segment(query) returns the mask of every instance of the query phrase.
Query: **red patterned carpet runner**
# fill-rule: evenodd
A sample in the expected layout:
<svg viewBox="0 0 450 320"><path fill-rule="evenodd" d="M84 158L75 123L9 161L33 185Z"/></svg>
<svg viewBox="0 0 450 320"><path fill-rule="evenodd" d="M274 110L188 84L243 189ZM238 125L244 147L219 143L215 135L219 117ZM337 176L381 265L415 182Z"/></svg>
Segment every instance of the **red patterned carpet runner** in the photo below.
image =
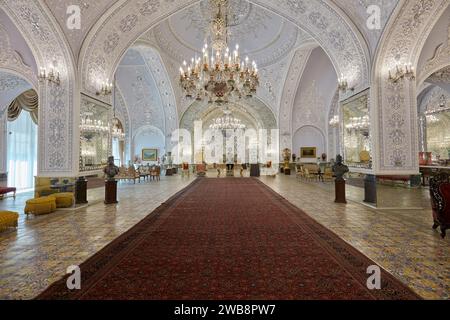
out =
<svg viewBox="0 0 450 320"><path fill-rule="evenodd" d="M342 299L419 299L417 295L384 270L381 275L381 290L369 290L367 286L367 268L376 264L256 179L205 179L199 179L165 203L133 228L81 265L82 290L68 291L65 278L57 282L40 295L37 299L138 299L179 300L261 300Z"/></svg>

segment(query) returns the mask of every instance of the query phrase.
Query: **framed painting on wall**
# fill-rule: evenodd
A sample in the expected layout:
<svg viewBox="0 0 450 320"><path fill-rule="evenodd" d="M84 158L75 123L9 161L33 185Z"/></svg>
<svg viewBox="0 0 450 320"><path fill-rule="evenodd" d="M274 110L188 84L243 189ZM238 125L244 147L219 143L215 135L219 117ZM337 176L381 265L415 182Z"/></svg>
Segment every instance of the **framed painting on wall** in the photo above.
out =
<svg viewBox="0 0 450 320"><path fill-rule="evenodd" d="M158 150L156 149L143 149L142 152L142 161L155 161L155 163L158 159Z"/></svg>
<svg viewBox="0 0 450 320"><path fill-rule="evenodd" d="M315 147L304 147L302 148L301 149L301 158L316 158L317 156L317 148Z"/></svg>

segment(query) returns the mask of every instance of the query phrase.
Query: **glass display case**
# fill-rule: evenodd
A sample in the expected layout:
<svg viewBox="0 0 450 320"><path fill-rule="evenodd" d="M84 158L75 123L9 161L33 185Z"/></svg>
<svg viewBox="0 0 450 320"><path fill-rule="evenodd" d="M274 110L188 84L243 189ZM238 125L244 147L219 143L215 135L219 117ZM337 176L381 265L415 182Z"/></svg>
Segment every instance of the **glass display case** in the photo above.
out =
<svg viewBox="0 0 450 320"><path fill-rule="evenodd" d="M110 116L110 107L107 105L90 98L83 95L80 113L80 171L84 172L101 170L107 163L108 156L110 155L112 147L111 145Z"/></svg>
<svg viewBox="0 0 450 320"><path fill-rule="evenodd" d="M342 102L341 111L342 109L343 129L344 158L347 165L355 168L372 169L372 159L371 140L370 127L369 104L369 90L366 90Z"/></svg>

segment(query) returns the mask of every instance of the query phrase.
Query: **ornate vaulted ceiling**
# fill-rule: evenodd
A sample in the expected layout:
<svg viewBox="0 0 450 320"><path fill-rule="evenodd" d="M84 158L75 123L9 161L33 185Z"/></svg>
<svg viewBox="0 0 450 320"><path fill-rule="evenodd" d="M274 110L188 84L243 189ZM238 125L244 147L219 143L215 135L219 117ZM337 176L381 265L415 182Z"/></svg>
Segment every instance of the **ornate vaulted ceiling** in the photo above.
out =
<svg viewBox="0 0 450 320"><path fill-rule="evenodd" d="M110 7L117 1L115 0L94 0L96 1L88 0L43 0L47 6L51 11L57 20L65 34L68 41L71 47L75 57L78 57L82 44L87 34L91 28ZM81 30L71 30L66 27L67 17L68 19L67 8L71 5L78 5L81 10L81 14L82 18L81 23Z"/></svg>

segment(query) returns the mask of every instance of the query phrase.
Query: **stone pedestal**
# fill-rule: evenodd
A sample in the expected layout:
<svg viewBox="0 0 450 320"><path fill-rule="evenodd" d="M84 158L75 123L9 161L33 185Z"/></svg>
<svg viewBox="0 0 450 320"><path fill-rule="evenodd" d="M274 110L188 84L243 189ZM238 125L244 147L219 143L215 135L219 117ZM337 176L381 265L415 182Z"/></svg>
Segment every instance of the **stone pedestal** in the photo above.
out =
<svg viewBox="0 0 450 320"><path fill-rule="evenodd" d="M346 198L346 181L344 180L336 180L335 183L335 195L336 197L335 202L338 203L346 204L347 203Z"/></svg>
<svg viewBox="0 0 450 320"><path fill-rule="evenodd" d="M78 204L86 204L88 203L87 198L87 179L86 181L85 177L79 177L77 181L76 180L75 191L75 203Z"/></svg>
<svg viewBox="0 0 450 320"><path fill-rule="evenodd" d="M259 164L251 164L250 172L250 176L253 177L260 177L260 168Z"/></svg>
<svg viewBox="0 0 450 320"><path fill-rule="evenodd" d="M372 204L376 204L377 202L377 185L376 176L372 175L366 175L364 180L364 184L365 194L364 202Z"/></svg>
<svg viewBox="0 0 450 320"><path fill-rule="evenodd" d="M117 182L116 180L110 181L111 180L106 180L105 183L105 201L104 203L108 205L109 204L116 204L118 203L117 198Z"/></svg>

